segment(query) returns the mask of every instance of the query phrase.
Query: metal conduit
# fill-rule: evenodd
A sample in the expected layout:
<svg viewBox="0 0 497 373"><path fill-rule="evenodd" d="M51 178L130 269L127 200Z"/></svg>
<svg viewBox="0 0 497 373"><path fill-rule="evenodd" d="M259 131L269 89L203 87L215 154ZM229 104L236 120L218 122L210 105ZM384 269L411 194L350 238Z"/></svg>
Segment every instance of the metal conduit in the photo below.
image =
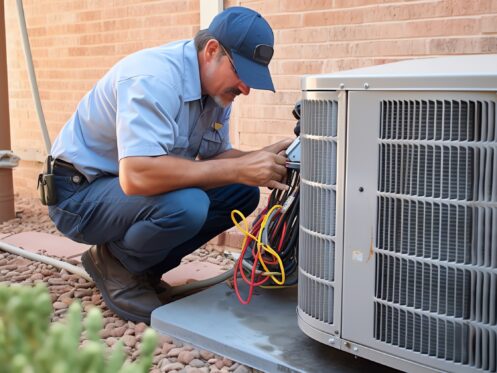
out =
<svg viewBox="0 0 497 373"><path fill-rule="evenodd" d="M43 111L36 78L31 51L25 18L22 0L16 0L20 29L22 37L24 53L30 81L32 94L35 105L41 131L43 136L46 152L46 154L50 154L51 148L51 143L47 128Z"/></svg>

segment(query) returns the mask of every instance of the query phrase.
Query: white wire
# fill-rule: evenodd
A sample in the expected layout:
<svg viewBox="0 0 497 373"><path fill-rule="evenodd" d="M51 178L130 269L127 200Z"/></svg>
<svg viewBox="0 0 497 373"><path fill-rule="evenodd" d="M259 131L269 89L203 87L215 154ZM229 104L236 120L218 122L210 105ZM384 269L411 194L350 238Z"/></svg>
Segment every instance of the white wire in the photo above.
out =
<svg viewBox="0 0 497 373"><path fill-rule="evenodd" d="M0 249L10 253L14 254L36 261L51 265L57 268L64 269L69 272L73 273L82 277L91 282L94 282L91 278L83 268L73 265L69 263L46 256L39 254L33 253L10 244L0 241Z"/></svg>

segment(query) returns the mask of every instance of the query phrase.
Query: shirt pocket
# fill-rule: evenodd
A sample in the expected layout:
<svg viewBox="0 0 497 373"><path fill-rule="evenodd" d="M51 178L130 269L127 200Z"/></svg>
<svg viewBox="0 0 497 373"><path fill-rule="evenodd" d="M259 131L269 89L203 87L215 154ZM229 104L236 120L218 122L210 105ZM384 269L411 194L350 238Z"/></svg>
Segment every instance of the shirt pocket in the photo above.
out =
<svg viewBox="0 0 497 373"><path fill-rule="evenodd" d="M224 141L223 134L219 131L212 129L208 129L204 134L201 141L199 152L199 156L203 159L207 159L212 157L222 152L224 148Z"/></svg>

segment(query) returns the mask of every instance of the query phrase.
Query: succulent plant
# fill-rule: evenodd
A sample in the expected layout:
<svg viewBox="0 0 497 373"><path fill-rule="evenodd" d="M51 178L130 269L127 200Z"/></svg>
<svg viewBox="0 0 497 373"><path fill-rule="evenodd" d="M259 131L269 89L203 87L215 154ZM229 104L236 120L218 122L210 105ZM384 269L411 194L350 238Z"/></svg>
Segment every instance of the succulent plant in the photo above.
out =
<svg viewBox="0 0 497 373"><path fill-rule="evenodd" d="M133 363L125 362L126 355L121 341L115 344L112 351L108 349L99 336L102 326L102 314L98 308L91 308L83 322L81 306L77 300L70 305L64 322L51 323L52 303L46 286L41 282L32 287L0 284L0 371L7 373L132 373L148 372L152 364L153 353L157 342L156 333L151 329L147 329L142 336L140 358ZM83 324L88 340L80 347L80 341L83 330Z"/></svg>

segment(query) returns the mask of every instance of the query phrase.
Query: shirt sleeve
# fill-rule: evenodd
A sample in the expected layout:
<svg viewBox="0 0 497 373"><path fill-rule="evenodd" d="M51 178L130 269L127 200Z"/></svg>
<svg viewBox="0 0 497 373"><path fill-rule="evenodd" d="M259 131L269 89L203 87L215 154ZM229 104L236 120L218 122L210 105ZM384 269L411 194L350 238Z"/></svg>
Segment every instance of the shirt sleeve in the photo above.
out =
<svg viewBox="0 0 497 373"><path fill-rule="evenodd" d="M146 75L141 75L122 80L117 82L116 89L116 133L119 159L131 156L155 156L168 154L174 146L175 140L178 135L178 126L175 119L181 107L181 98L178 94L179 90L155 77Z"/></svg>

